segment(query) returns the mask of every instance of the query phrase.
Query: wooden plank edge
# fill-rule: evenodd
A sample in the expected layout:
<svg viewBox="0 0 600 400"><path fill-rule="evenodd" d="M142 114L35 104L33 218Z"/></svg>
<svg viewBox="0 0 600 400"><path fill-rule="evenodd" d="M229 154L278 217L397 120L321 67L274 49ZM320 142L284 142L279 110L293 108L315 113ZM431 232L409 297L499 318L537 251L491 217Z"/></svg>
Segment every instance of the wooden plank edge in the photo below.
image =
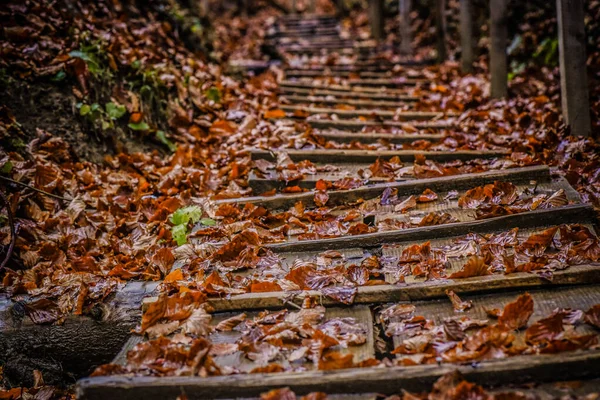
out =
<svg viewBox="0 0 600 400"><path fill-rule="evenodd" d="M354 118L362 116L395 117L397 117L403 120L430 120L445 117L456 117L459 115L453 113L433 112L411 111L405 111L399 112L376 109L343 110L332 108L308 107L302 106L280 105L279 108L289 113L293 113L297 111L305 112L311 114L334 114L346 118Z"/></svg>
<svg viewBox="0 0 600 400"><path fill-rule="evenodd" d="M320 129L329 128L334 128L359 131L366 127L376 126L381 127L395 127L402 128L403 125L408 123L415 128L420 129L450 129L458 127L457 122L442 121L438 122L434 121L417 122L413 121L367 121L345 120L306 119L306 122L314 128Z"/></svg>
<svg viewBox="0 0 600 400"><path fill-rule="evenodd" d="M321 137L329 141L334 141L340 143L350 143L354 142L369 143L374 143L381 140L396 144L409 143L419 140L426 140L434 142L441 141L445 136L441 134L430 134L426 133L420 134L401 134L379 133L346 133L342 132L338 133L331 132L312 132L316 136Z"/></svg>
<svg viewBox="0 0 600 400"><path fill-rule="evenodd" d="M409 150L352 150L322 149L306 150L282 149L278 151L286 153L294 162L298 162L306 160L317 163L321 162L328 163L370 163L374 162L378 159L387 159L398 156L402 162L413 162L417 156L424 156L426 159L440 162L445 161L466 160L470 160L478 158L493 158L502 157L510 154L510 150L505 149L493 150L467 150L445 151ZM247 150L251 155L252 159L264 159L270 161L276 161L277 158L273 151L252 148Z"/></svg>
<svg viewBox="0 0 600 400"><path fill-rule="evenodd" d="M277 253L290 252L303 252L321 250L332 250L348 248L367 248L376 247L388 243L400 243L410 241L425 241L430 239L463 235L470 233L485 233L516 228L528 228L547 225L550 220L554 226L565 223L579 223L584 222L588 223L594 219L594 208L589 204L577 204L543 210L538 210L474 221L452 223L440 225L412 228L401 230L381 232L325 239L278 243L263 246Z"/></svg>
<svg viewBox="0 0 600 400"><path fill-rule="evenodd" d="M446 297L446 291L451 290L458 294L492 293L506 290L544 288L583 284L600 283L600 263L571 266L565 270L554 272L552 281L542 278L535 274L522 272L506 275L492 275L464 279L432 281L409 284L365 286L358 287L353 304L376 304L409 301L428 300ZM286 307L286 302L292 302L300 306L305 297L317 297L323 306L344 306L338 302L322 295L321 291L317 290L301 291L292 298L288 292L247 293L218 299L210 298L209 302L216 312L228 312L248 310L280 309Z"/></svg>
<svg viewBox="0 0 600 400"><path fill-rule="evenodd" d="M485 184L492 183L497 180L504 180L516 183L529 182L533 180L541 182L550 181L549 167L545 165L524 167L502 170L496 170L470 174L466 174L388 183L376 184L348 190L336 191L329 191L329 205L337 205L349 201L349 199L356 200L360 198L369 199L379 196L388 187L397 189L400 196L418 194L428 188L435 191L462 190ZM294 194L279 194L267 197L263 196L216 200L216 204L231 204L238 203L242 204L249 203L262 205L270 209L283 208L288 208L301 200L305 206L314 206L314 191Z"/></svg>
<svg viewBox="0 0 600 400"><path fill-rule="evenodd" d="M556 380L557 375L564 380L586 379L598 376L600 365L600 350L567 352L553 355L527 355L464 365L449 364L382 368L369 368L289 373L252 374L209 377L138 377L116 376L85 378L79 381L76 386L76 395L79 400L114 399L126 400L143 398L147 400L155 399L174 398L184 393L190 399L224 398L257 396L269 389L288 387L298 394L305 394L316 391L331 393L364 393L375 392L385 394L399 393L402 389L412 392L429 391L434 382L442 376L457 370L468 380L474 383L487 386L495 386L531 382L548 382Z"/></svg>

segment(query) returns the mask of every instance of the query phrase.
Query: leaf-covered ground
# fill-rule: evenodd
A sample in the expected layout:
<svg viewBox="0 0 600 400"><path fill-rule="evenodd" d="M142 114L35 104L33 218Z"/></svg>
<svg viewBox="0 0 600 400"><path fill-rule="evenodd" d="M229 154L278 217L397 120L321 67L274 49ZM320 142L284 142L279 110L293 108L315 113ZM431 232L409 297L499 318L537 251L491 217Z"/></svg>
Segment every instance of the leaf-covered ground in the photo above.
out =
<svg viewBox="0 0 600 400"><path fill-rule="evenodd" d="M409 92L418 98L412 110L454 113L455 128L445 131L441 141L419 141L403 145L401 149L432 150L509 149L511 155L503 159L442 164L422 158L407 167L397 160L379 160L353 176L340 180L319 180L314 195L315 209L300 204L279 213L254 206L216 206L214 200L253 195L248 178L273 173L282 181L297 181L325 167L279 157L275 163L253 161L245 149L367 148L357 144L343 145L317 137L299 113L295 124L281 118L276 92L282 71L276 66L258 76L243 78L230 72L228 63L239 59L268 60L274 57L264 38L281 11L262 1L246 17L232 4L215 2L207 15L173 1L95 1L10 1L0 6L0 88L0 189L6 196L0 228L2 251L2 292L23 303L25 316L37 324L59 324L70 314L86 316L130 280L162 280L160 298L145 311L138 331L153 339L138 346L126 367L103 365L95 374L136 373L147 375L223 374L239 372L220 367L214 359L240 350L258 364L248 372L272 372L306 368L307 363L323 369L386 364L420 364L443 360L479 360L490 356L552 352L597 346L597 334L577 334L572 326L584 324L598 328L598 310L560 310L527 327L525 342L516 344L512 331L527 325L528 298L517 312L509 303L486 322L455 320L439 327L410 310L386 310L384 318L398 318L390 326L395 335L411 329L411 340L394 350L402 359L356 361L338 349L363 343L365 329L356 322L324 318L322 307L309 301L300 309L249 316L242 314L214 324L203 305L208 297L236 293L317 289L341 303L351 303L357 287L413 279L460 279L478 275L535 272L548 278L555 270L600 260L599 239L584 226L564 225L518 238L516 230L492 237L469 236L441 249L426 243L404 250L398 260L379 256L350 263L334 251L294 262L290 267L263 245L284 240L324 238L453 222L452 216L436 212L411 216L410 211L431 202L458 200L457 207L475 210L479 219L568 204L565 193L528 193L508 185L487 185L447 196L430 191L403 199L388 191L382 197L342 208L328 206L328 191L350 189L378 178L389 181L403 176L436 177L539 164L550 165L581 193L582 200L600 207L600 149L594 140L568 137L558 109L558 70L543 38L514 27L521 38L515 49L538 48L541 55L532 63L516 50L510 100L490 101L485 53L473 75L462 75L455 61L412 71L408 66L395 74L421 74L430 82ZM596 136L600 101L598 29L599 2L588 3L589 56L592 112ZM428 27L431 17L415 12L417 59L431 55L433 43ZM343 34L367 37L366 13L356 7L343 22ZM236 329L241 336L235 343L211 345L210 334ZM52 398L52 390L37 376L35 387L23 390L36 398ZM376 225L364 223L364 215L377 214L382 207L403 218L380 219ZM469 257L460 271L446 271L446 261L458 254ZM481 388L462 382L438 390L464 390L480 393ZM5 386L0 398L18 398L21 389ZM547 21L552 19L550 11L541 16L526 14L524 21ZM314 63L353 63L353 59L325 60L318 56ZM410 134L418 130L408 122L395 131ZM388 41L395 44L397 27L390 21ZM401 147L379 142L368 149L397 149ZM321 0L319 11L333 12L332 4ZM458 308L469 307L457 297L450 296ZM270 392L265 398L293 398ZM299 186L288 185L287 192L303 191ZM451 16L456 14L456 2L449 2ZM353 110L361 107L342 105L338 109ZM465 336L466 329L476 329L475 335ZM380 56L395 61L394 55L385 53ZM165 366L170 354L177 361Z"/></svg>

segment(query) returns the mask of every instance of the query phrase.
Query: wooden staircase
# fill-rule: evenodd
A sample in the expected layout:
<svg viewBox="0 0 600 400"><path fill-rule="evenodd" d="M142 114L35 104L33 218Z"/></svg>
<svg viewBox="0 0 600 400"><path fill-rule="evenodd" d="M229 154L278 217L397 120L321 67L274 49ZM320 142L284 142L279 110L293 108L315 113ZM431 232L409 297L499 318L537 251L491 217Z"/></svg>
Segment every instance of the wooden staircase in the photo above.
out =
<svg viewBox="0 0 600 400"><path fill-rule="evenodd" d="M595 234L595 216L591 206L583 203L575 190L547 166L533 165L524 166L509 162L511 150L496 146L467 150L444 147L444 139L463 129L457 115L416 111L414 88L426 93L429 83L421 66L379 59L379 45L342 36L338 21L332 16L289 16L280 19L271 31L271 42L287 59L286 78L280 82L280 107L286 116L271 121L295 137L308 131L322 143L299 148L252 148L247 151L254 162L260 160L264 168L255 168L248 181L255 196L215 201L216 206L227 204L240 207L248 203L263 207L276 217L299 203L314 208L318 182L335 182L346 178L361 182L350 190L329 190L327 204L336 216L361 209L360 222L369 227L369 232L299 240L298 235L287 235L284 241L265 244L289 269L295 264L317 262L325 250L339 251L342 265L359 265L372 256L383 258L401 257L408 248L428 242L435 249L450 249L469 235L484 237L517 229L516 239L521 245L532 235L556 226L580 224ZM294 292L246 293L210 298L214 324L244 311L250 320L264 310L296 310L312 295L326 308L325 321L350 317L363 328L367 339L363 344L340 349L343 354L353 354L355 363L388 357L394 365L322 371L307 363L305 372L247 373L260 364L247 358L239 351L214 359L221 366L240 371L234 375L207 377L100 376L81 379L76 386L78 399L174 399L184 394L188 399L227 398L255 398L273 388L289 387L298 394L320 391L331 394L333 399L374 399L377 393L388 394L425 391L442 375L457 370L469 380L484 386L524 392L542 398L552 398L558 391L551 382L597 378L600 370L600 351L596 348L543 354L523 354L484 361L447 363L442 359L427 365L411 365L407 355L389 353L408 338L392 328L403 319L382 317L381 311L396 304L413 305L417 314L439 326L460 315L475 320L490 319L485 310L502 307L529 291L535 304L528 326L550 315L558 307L585 311L600 302L600 264L584 262L545 275L531 272L493 273L462 279L430 279L411 276L402 281L391 271L382 271L379 284L352 286L352 299L346 305L323 289ZM567 202L555 206L477 220L474 210L461 208L456 201L468 191L495 182L507 182L516 185L518 192L549 196L562 190ZM478 165L477 171L454 175L422 178L415 173L415 163L423 158L444 165ZM287 181L275 166L279 157L288 157L295 163L307 160L315 166L315 172ZM392 191L400 200L419 195L428 189L437 193L437 200L421 204L404 212L381 200ZM406 172L393 178L364 175L374 162L395 158ZM463 269L471 253L465 250L447 256L446 277ZM214 343L236 343L240 335L234 332L214 332L207 338ZM113 362L124 366L127 352L145 339L137 335L131 337ZM451 290L473 307L457 314L446 294ZM588 380L576 387L580 395L600 390L597 380ZM443 223L432 225L419 225L431 213L451 216ZM261 270L232 272L241 279L260 278ZM577 333L599 334L597 330L583 323L576 325ZM428 141L428 150L416 150L410 145L418 141ZM518 390L515 386L532 382L542 385ZM403 228L384 227L392 221ZM525 337L522 328L514 334ZM294 186L301 190L286 194ZM145 299L145 306L156 299Z"/></svg>

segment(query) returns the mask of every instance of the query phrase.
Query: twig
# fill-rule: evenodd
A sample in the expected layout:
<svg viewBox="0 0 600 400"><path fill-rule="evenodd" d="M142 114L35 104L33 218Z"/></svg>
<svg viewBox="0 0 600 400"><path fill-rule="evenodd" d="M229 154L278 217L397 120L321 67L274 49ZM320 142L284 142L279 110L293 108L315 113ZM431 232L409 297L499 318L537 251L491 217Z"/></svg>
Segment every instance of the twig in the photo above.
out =
<svg viewBox="0 0 600 400"><path fill-rule="evenodd" d="M45 191L34 187L30 185L0 175L0 179L16 184L20 185L27 188L31 189L37 192L45 195L51 197L68 202L72 201L71 200L51 193Z"/></svg>
<svg viewBox="0 0 600 400"><path fill-rule="evenodd" d="M300 310L302 309L302 307L296 304L291 301L284 299L283 298L283 303L294 307Z"/></svg>
<svg viewBox="0 0 600 400"><path fill-rule="evenodd" d="M8 269L6 266L9 260L12 256L16 240L16 230L11 209L10 210L10 205L7 198L4 193L0 191L0 196L7 210L8 222L10 227L11 235L11 240L8 248L7 253L5 258L0 265L0 271L4 269Z"/></svg>

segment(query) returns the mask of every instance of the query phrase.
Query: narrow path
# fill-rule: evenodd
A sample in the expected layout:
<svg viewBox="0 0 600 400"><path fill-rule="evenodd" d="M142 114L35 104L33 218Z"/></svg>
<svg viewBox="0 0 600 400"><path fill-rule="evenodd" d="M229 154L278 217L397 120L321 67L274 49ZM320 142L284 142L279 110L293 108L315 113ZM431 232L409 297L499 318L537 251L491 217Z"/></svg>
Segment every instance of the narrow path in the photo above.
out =
<svg viewBox="0 0 600 400"><path fill-rule="evenodd" d="M189 398L252 398L273 388L288 387L300 395L315 391L351 395L353 399L373 399L376 393L429 390L435 380L455 369L477 384L515 391L510 385L591 378L600 366L597 332L598 315L587 311L600 302L600 265L592 261L600 246L593 222L593 210L564 179L555 177L547 166L529 165L510 158L511 150L465 134L457 115L414 109L422 94L429 90L424 66L382 63L376 45L343 37L334 16L307 17L289 16L279 20L270 40L286 57L285 79L280 82L279 107L264 114L283 134L279 145L248 149L255 166L248 181L255 197L218 200L211 207L229 219L220 225L232 239L226 247L247 239L243 212L262 212L264 225L256 228L264 253L246 254L252 265L237 254L219 260L231 267L227 291L220 289L226 283L214 281L215 297L210 299L213 327L243 312L257 339L254 360L240 346L248 332L215 330L207 338L220 346L211 359L223 371L240 375L197 377L98 376L78 382L79 399L175 398L183 393ZM316 356L303 344L311 334L292 330L290 320L324 305L319 328L337 337L336 343L326 345L321 342ZM271 322L282 324L276 335L265 320L266 310L288 310L288 317ZM134 335L114 362L116 370L127 365L127 353L144 339ZM556 387L549 384L525 390L528 394L548 399L556 394ZM600 390L598 382L590 381L564 390L582 395ZM149 313L161 300L154 298L144 300L144 313ZM259 350L257 343L277 353L271 357ZM197 226L196 237L209 228Z"/></svg>

